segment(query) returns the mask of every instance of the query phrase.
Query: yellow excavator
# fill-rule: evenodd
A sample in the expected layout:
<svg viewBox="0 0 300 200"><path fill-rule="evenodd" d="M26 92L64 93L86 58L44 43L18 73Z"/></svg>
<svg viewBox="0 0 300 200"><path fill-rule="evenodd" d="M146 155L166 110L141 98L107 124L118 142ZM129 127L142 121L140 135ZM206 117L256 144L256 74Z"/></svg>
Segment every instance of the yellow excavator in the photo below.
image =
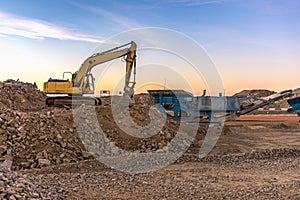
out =
<svg viewBox="0 0 300 200"><path fill-rule="evenodd" d="M58 106L73 105L88 104L101 105L101 99L97 97L93 97L90 95L94 95L95 90L94 83L94 78L91 71L94 67L98 65L121 57L125 57L126 65L125 83L124 90L124 95L129 95L127 96L132 97L134 93L136 69L136 52L137 46L135 42L131 41L131 42L114 48L106 51L94 54L86 59L81 65L78 71L74 73L68 72L64 72L63 77L68 73L72 73L72 80L58 79L54 79L50 78L47 82L44 83L43 91L48 97L46 100L46 104L49 106ZM134 78L131 83L131 75L133 72Z"/></svg>

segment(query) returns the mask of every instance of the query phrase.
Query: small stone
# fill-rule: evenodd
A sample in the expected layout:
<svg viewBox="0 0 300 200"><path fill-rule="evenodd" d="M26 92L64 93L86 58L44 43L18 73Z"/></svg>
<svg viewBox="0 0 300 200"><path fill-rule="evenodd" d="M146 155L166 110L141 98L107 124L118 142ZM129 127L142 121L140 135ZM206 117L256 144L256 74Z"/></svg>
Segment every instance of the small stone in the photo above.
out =
<svg viewBox="0 0 300 200"><path fill-rule="evenodd" d="M7 146L5 145L0 145L0 156L4 154L6 152L7 148Z"/></svg>
<svg viewBox="0 0 300 200"><path fill-rule="evenodd" d="M38 159L38 166L41 167L46 167L50 165L51 164L50 160L46 159Z"/></svg>
<svg viewBox="0 0 300 200"><path fill-rule="evenodd" d="M61 159L65 157L65 153L61 153L63 154L60 154L59 158L61 158Z"/></svg>
<svg viewBox="0 0 300 200"><path fill-rule="evenodd" d="M82 157L85 159L89 159L93 157L93 156L90 152L86 151L82 151Z"/></svg>
<svg viewBox="0 0 300 200"><path fill-rule="evenodd" d="M32 197L34 198L38 198L40 195L38 193L34 192L33 194L32 192Z"/></svg>
<svg viewBox="0 0 300 200"><path fill-rule="evenodd" d="M60 145L62 148L66 148L67 144L68 143L62 141L61 140Z"/></svg>
<svg viewBox="0 0 300 200"><path fill-rule="evenodd" d="M59 133L57 136L57 138L60 142L63 138Z"/></svg>
<svg viewBox="0 0 300 200"><path fill-rule="evenodd" d="M20 199L22 199L22 196L18 194L14 194L15 198Z"/></svg>

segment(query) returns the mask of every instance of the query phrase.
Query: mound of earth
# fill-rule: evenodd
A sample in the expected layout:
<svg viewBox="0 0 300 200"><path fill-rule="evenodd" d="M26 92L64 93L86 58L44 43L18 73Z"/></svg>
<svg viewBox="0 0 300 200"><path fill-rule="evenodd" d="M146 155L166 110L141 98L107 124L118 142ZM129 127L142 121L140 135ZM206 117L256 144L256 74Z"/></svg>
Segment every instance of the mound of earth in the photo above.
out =
<svg viewBox="0 0 300 200"><path fill-rule="evenodd" d="M25 83L18 81L9 80L2 83L0 90L2 96L0 110L0 165L5 165L5 168L16 170L34 168L39 168L66 163L74 163L79 161L93 159L92 155L88 152L83 144L74 121L73 110L64 108L45 107L44 102L45 96L38 90L34 84ZM129 109L129 113L132 119L138 126L143 126L145 131L154 133L153 136L140 139L129 135L116 124L111 109L110 98L106 96L105 105L96 108L92 107L92 110L96 112L97 119L93 119L98 123L109 140L120 148L134 152L148 152L155 151L164 147L176 135L179 124L173 121L168 119L163 129L156 133L152 127L146 128L151 121L149 114L152 103L149 94L140 94L134 96L135 105ZM85 122L87 128L83 131L88 134L88 127L91 127L90 122ZM158 126L163 122L159 121L153 126ZM159 112L154 110L153 112L159 115ZM84 120L88 120L87 116Z"/></svg>
<svg viewBox="0 0 300 200"><path fill-rule="evenodd" d="M235 97L241 97L254 96L258 98L265 97L269 96L276 93L277 92L267 90L263 90L255 89L253 90L244 90L233 95ZM282 99L266 106L264 107L271 108L289 108L290 106L287 101L287 100L291 98L298 97L300 96L300 88L293 90L293 95L290 97Z"/></svg>
<svg viewBox="0 0 300 200"><path fill-rule="evenodd" d="M300 88L296 88L298 89L294 89L293 91L296 95L300 95Z"/></svg>
<svg viewBox="0 0 300 200"><path fill-rule="evenodd" d="M262 97L266 97L271 95L275 93L276 93L276 92L268 90L252 89L254 90L244 90L233 95L235 97L245 97L249 96Z"/></svg>

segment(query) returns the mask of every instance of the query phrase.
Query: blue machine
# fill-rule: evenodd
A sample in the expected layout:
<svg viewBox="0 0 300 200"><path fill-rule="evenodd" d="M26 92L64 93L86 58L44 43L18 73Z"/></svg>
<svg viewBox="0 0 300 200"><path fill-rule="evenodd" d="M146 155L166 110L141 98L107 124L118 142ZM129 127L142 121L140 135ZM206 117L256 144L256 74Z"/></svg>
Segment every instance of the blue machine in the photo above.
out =
<svg viewBox="0 0 300 200"><path fill-rule="evenodd" d="M170 116L175 120L196 121L202 118L206 118L210 120L215 119L219 117L229 117L234 118L245 114L279 100L288 97L292 95L292 90L286 90L269 96L261 99L251 96L239 98L230 96L206 96L205 95L195 97L190 93L183 90L148 90L153 102L155 107L163 113L165 113ZM299 111L300 103L300 98L294 100L289 100L292 102L296 102L297 106L299 106L294 108ZM250 98L254 102L247 102Z"/></svg>
<svg viewBox="0 0 300 200"><path fill-rule="evenodd" d="M204 96L199 96L195 97L190 93L183 90L148 90L153 102L155 107L162 112L166 112L170 116L174 118L174 120L184 119L186 121L192 121L196 119L203 118L213 119L217 114L221 115L225 115L231 112L236 112L241 110L241 103L239 98L231 97Z"/></svg>
<svg viewBox="0 0 300 200"><path fill-rule="evenodd" d="M290 112L296 112L299 117L300 117L300 97L298 97L291 99L287 100L288 102L288 103L293 107L288 110Z"/></svg>

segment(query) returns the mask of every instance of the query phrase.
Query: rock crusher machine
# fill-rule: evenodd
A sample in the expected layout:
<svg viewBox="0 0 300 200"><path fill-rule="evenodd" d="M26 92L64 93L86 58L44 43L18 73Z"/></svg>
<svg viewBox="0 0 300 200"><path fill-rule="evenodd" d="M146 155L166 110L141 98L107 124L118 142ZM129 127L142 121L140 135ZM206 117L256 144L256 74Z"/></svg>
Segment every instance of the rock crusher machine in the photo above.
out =
<svg viewBox="0 0 300 200"><path fill-rule="evenodd" d="M264 98L257 98L252 96L240 98L229 96L205 96L205 92L203 96L194 96L190 93L183 90L148 90L155 108L157 108L160 112L165 113L170 117L177 121L179 120L186 121L195 122L200 121L211 121L217 118L224 117L228 119L232 119L248 113L262 107L284 98L288 97L292 95L292 90L286 90L272 95ZM298 110L300 105L300 99L298 99ZM251 99L253 101L247 101Z"/></svg>

